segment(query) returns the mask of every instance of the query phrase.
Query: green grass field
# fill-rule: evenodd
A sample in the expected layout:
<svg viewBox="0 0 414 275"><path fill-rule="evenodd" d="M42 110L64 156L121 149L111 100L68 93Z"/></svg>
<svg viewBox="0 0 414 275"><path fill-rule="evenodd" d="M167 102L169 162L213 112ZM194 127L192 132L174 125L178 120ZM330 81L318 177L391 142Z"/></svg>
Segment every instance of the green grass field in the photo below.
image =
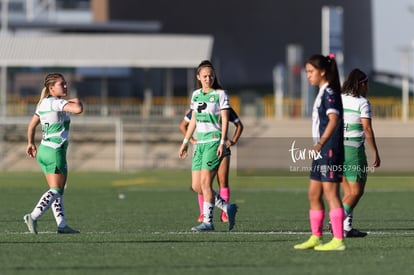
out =
<svg viewBox="0 0 414 275"><path fill-rule="evenodd" d="M307 239L309 234L307 191L307 176L282 175L277 177L244 177L231 174L232 200L239 205L236 228L228 233L227 225L219 222L218 210L215 216L215 233L191 233L190 228L197 224L198 209L196 195L190 191L190 171L153 171L138 173L71 173L65 195L65 205L68 224L82 231L77 235L56 235L55 223L50 210L39 220L39 235L28 234L22 216L31 211L40 196L47 189L42 173L0 173L0 274L220 274L414 274L414 216L412 211L414 192L414 175L370 174L366 193L355 212L354 227L370 233L364 239L346 239L347 251L340 252L295 251L292 246ZM325 233L326 240L331 238L330 233ZM119 194L123 194L125 198L119 200Z"/></svg>

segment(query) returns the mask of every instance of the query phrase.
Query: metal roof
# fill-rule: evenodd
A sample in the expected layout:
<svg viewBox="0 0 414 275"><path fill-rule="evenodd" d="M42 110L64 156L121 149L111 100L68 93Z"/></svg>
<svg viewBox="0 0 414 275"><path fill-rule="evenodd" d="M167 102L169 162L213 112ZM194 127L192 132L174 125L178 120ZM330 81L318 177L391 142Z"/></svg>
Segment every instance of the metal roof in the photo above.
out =
<svg viewBox="0 0 414 275"><path fill-rule="evenodd" d="M16 33L27 30L31 31L35 30L39 31L40 30L52 31L56 33L80 33L84 32L91 33L123 33L138 34L143 33L150 34L159 33L162 29L162 23L158 21L134 21L112 20L108 22L94 22L86 23L78 22L80 23L69 21L71 22L50 22L46 20L28 21L23 17L15 21L10 17L7 26L9 31ZM71 15L65 15L68 17Z"/></svg>
<svg viewBox="0 0 414 275"><path fill-rule="evenodd" d="M0 35L0 66L15 67L132 67L155 68L194 68L203 60L211 58L214 37L207 35L172 35L150 34L40 34L31 36L9 35Z"/></svg>

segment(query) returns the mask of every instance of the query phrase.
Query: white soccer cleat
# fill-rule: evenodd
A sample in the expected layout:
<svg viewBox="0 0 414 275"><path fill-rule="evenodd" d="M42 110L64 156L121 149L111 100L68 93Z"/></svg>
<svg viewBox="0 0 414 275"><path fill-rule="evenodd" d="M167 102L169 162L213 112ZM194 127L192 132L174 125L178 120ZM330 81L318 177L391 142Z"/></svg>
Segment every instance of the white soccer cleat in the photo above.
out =
<svg viewBox="0 0 414 275"><path fill-rule="evenodd" d="M28 228L29 232L33 234L37 234L37 221L36 221L32 219L30 214L26 214L23 218Z"/></svg>

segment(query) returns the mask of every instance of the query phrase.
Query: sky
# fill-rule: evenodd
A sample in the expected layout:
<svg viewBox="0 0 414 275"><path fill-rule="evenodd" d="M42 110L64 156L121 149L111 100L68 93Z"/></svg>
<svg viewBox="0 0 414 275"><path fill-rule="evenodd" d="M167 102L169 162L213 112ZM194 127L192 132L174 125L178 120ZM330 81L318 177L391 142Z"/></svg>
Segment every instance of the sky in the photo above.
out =
<svg viewBox="0 0 414 275"><path fill-rule="evenodd" d="M400 74L402 73L402 57L401 48L410 46L414 54L414 0L371 0L373 8L374 49L374 68L378 71L390 72ZM411 74L413 74L414 63L411 59Z"/></svg>

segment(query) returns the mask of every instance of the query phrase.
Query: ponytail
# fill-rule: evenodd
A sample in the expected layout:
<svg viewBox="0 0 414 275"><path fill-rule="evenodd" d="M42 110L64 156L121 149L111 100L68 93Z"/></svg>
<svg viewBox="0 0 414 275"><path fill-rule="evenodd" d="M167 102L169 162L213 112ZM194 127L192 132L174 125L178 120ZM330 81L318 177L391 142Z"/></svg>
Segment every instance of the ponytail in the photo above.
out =
<svg viewBox="0 0 414 275"><path fill-rule="evenodd" d="M43 99L47 97L49 93L48 89L47 87L43 87L42 91L41 92L40 98L38 102L37 106L39 106Z"/></svg>
<svg viewBox="0 0 414 275"><path fill-rule="evenodd" d="M326 72L327 76L327 79L329 83L329 87L331 87L335 92L340 93L341 91L341 86L339 77L339 73L336 61L335 56L334 54L331 54L326 57L328 60L329 68Z"/></svg>

